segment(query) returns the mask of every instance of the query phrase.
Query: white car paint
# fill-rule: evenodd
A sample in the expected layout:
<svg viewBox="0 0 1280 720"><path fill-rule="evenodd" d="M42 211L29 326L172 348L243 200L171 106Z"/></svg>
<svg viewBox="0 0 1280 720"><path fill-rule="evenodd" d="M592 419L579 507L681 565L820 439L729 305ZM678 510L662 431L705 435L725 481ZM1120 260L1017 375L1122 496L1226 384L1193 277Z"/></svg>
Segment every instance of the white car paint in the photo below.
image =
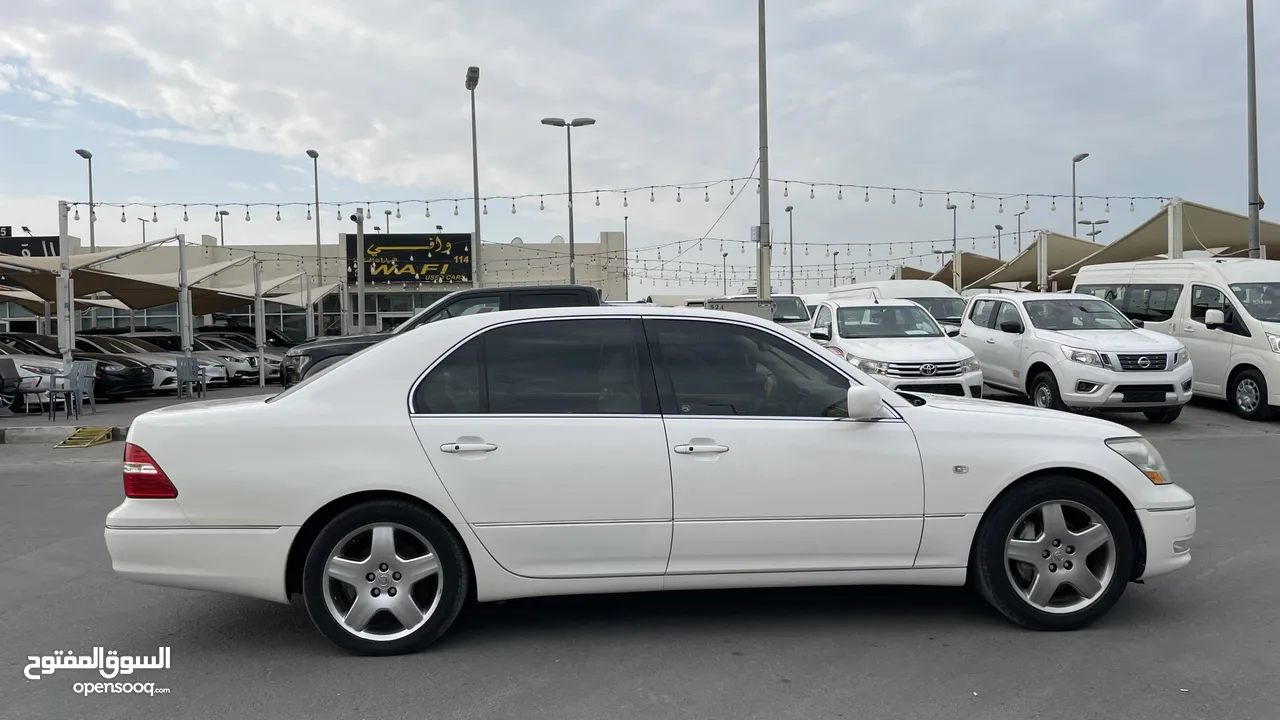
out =
<svg viewBox="0 0 1280 720"><path fill-rule="evenodd" d="M981 397L983 376L973 351L949 337L946 330L929 316L926 309L910 300L878 300L854 297L825 300L818 305L813 322L816 341L865 372L890 389L914 392L939 392L967 397ZM915 307L929 319L937 336L911 337L857 338L843 337L839 331L837 319L841 308L872 308ZM821 336L820 325L825 331L825 336Z"/></svg>
<svg viewBox="0 0 1280 720"><path fill-rule="evenodd" d="M527 310L459 317L375 345L277 395L190 403L145 413L132 422L126 442L146 450L179 490L176 499L126 499L106 517L105 540L118 576L140 582L290 601L286 574L291 547L309 518L362 492L396 493L430 506L450 525L467 552L479 601L546 595L788 585L877 584L961 585L965 582L975 530L995 498L1013 483L1041 471L1090 474L1130 505L1146 544L1145 579L1186 566L1195 522L1194 498L1175 484L1156 484L1103 441L1139 435L1108 421L986 401L932 396L919 407L809 340L747 315L637 306ZM766 333L849 378L863 405L861 418L646 415L570 416L410 415L410 390L437 360L469 337L496 326L550 319L627 317L717 323ZM702 438L721 443L731 452L688 455L670 448ZM501 449L488 454L449 453L445 448L482 439Z"/></svg>
<svg viewBox="0 0 1280 720"><path fill-rule="evenodd" d="M1036 327L1036 320L1027 313L1027 302L1037 306L1076 301L1103 304L1101 299L1061 293L993 293L973 295L966 310L958 339L977 354L987 386L1031 397L1034 378L1046 369L1053 374L1063 403L1069 408L1142 411L1181 407L1191 399L1193 370L1186 348L1177 340L1166 335L1132 326L1122 329L1054 330ZM1120 386L1169 387L1159 399L1146 402L1127 402ZM1003 332L996 317L1002 311L1019 322L1020 332ZM992 320L975 323L978 312Z"/></svg>

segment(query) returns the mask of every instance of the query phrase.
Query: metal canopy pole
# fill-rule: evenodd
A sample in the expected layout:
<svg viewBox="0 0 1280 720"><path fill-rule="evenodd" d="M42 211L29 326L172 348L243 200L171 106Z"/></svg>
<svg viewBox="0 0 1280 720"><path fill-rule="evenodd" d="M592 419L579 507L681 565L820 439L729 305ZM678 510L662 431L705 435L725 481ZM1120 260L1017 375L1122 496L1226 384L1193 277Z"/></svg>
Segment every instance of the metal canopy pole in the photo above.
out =
<svg viewBox="0 0 1280 720"><path fill-rule="evenodd" d="M759 224L757 252L757 299L764 300L771 300L771 264L772 240L770 226L767 87L766 46L766 0L758 0L758 93L759 115L758 127L759 133L759 181L760 185Z"/></svg>
<svg viewBox="0 0 1280 720"><path fill-rule="evenodd" d="M259 376L259 386L265 389L265 380L267 369L265 358L265 316L261 277L262 262L255 257L253 262L255 339L257 351Z"/></svg>
<svg viewBox="0 0 1280 720"><path fill-rule="evenodd" d="M185 243L185 234L177 235L178 249L179 279L178 308L178 319L181 348L184 356L188 358L192 358L192 348L190 290L188 286Z"/></svg>
<svg viewBox="0 0 1280 720"><path fill-rule="evenodd" d="M316 316L312 302L311 289L311 277L309 273L304 273L304 297L307 327L307 340L316 337L314 333Z"/></svg>
<svg viewBox="0 0 1280 720"><path fill-rule="evenodd" d="M71 280L68 203L60 200L58 204L59 221L60 267L57 294L58 315L57 319L58 327L59 348L66 371L70 371L75 340L74 315L74 298Z"/></svg>

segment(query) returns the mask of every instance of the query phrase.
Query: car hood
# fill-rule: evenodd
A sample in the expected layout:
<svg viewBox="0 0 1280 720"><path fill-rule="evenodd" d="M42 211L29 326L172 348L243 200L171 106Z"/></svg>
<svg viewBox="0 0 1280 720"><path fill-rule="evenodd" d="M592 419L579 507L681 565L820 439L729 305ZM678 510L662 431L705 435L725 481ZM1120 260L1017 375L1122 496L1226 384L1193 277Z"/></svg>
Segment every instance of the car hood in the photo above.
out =
<svg viewBox="0 0 1280 720"><path fill-rule="evenodd" d="M1018 418L1025 418L1031 421L1060 421L1073 424L1081 428L1091 428L1097 430L1101 436L1109 437L1132 436L1139 434L1125 426L1100 418L988 399L964 398L949 396L931 395L926 398L926 406L940 411L961 412L977 414L990 416L995 415Z"/></svg>
<svg viewBox="0 0 1280 720"><path fill-rule="evenodd" d="M28 371L20 369L22 365L29 365L33 366L55 368L61 371L66 370L61 360L56 358L40 355L0 355L0 359L12 359L22 374L33 374Z"/></svg>
<svg viewBox="0 0 1280 720"><path fill-rule="evenodd" d="M1044 339L1068 345L1079 346L1083 349L1088 349L1106 352L1175 352L1181 348L1182 344L1171 336L1143 329L1131 330L1082 330L1056 331L1036 330L1037 334Z"/></svg>
<svg viewBox="0 0 1280 720"><path fill-rule="evenodd" d="M880 362L957 362L974 357L974 353L959 343L947 337L895 337L893 338L867 338L861 339L839 338L838 343L840 348L857 357Z"/></svg>
<svg viewBox="0 0 1280 720"><path fill-rule="evenodd" d="M145 362L126 355L105 353L76 351L73 355L73 359L93 360L105 364L115 364L127 368L132 368L146 366Z"/></svg>

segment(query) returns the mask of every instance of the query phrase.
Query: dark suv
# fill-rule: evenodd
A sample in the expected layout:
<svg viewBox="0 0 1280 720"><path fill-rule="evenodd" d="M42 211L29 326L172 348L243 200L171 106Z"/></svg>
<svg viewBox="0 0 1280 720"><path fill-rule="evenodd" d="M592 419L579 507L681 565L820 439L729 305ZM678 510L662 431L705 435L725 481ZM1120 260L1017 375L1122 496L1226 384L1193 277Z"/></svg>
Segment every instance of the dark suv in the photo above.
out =
<svg viewBox="0 0 1280 720"><path fill-rule="evenodd" d="M598 290L590 286L566 285L562 286L540 286L476 288L457 291L440 299L391 331L377 333L320 338L297 345L288 350L282 369L282 381L285 386L303 379L316 370L331 366L368 347L431 322L473 313L554 307L589 307L603 305Z"/></svg>

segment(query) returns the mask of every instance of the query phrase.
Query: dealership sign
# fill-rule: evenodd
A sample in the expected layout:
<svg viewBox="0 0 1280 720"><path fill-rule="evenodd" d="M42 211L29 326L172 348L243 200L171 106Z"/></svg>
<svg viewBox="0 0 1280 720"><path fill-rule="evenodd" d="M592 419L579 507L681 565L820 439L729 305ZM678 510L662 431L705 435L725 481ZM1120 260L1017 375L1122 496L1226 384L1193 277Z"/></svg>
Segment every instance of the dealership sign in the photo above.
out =
<svg viewBox="0 0 1280 720"><path fill-rule="evenodd" d="M0 240L0 255L6 255L28 257L58 257L60 252L59 236L34 236L22 237L2 236ZM13 281L3 276L3 269L0 267L0 285L14 285Z"/></svg>
<svg viewBox="0 0 1280 720"><path fill-rule="evenodd" d="M428 234L365 234L363 263L359 262L360 257L356 234L345 234L348 282L358 282L357 267L363 264L365 283L470 283L472 278L471 261L471 233L432 233Z"/></svg>

